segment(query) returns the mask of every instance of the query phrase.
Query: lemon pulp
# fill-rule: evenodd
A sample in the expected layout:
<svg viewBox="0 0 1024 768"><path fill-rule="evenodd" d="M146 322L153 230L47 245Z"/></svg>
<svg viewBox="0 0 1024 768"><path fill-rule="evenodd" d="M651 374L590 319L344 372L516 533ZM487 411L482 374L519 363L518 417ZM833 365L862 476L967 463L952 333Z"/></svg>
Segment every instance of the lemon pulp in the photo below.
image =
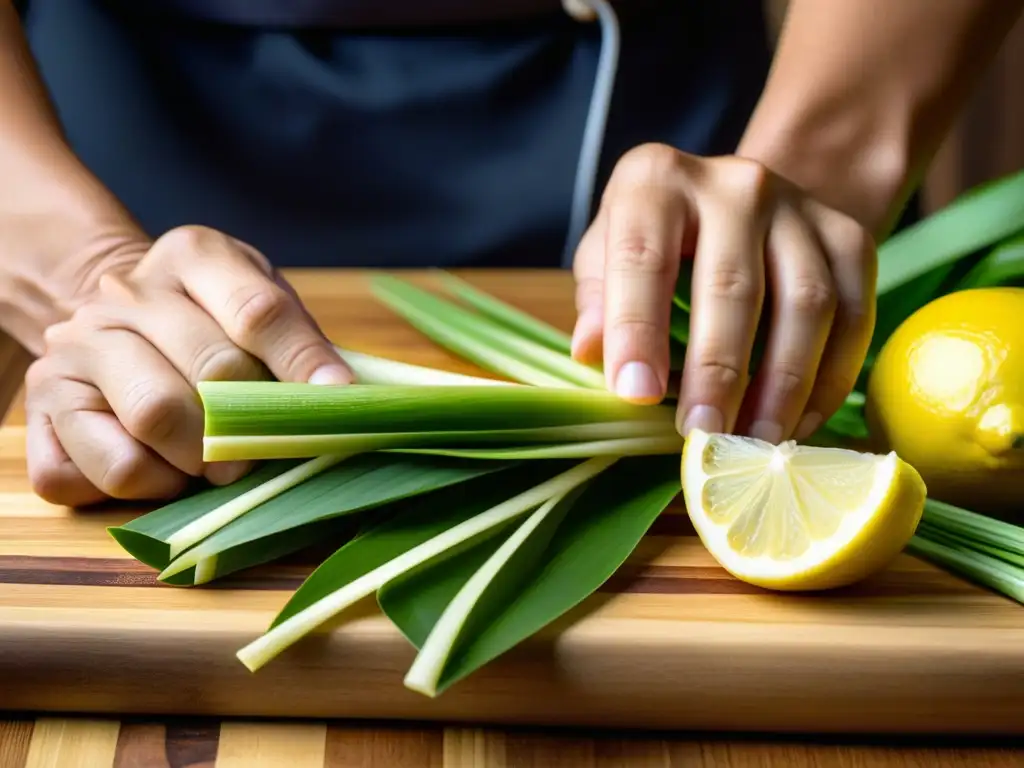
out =
<svg viewBox="0 0 1024 768"><path fill-rule="evenodd" d="M801 590L830 588L849 584L881 570L903 549L914 532L922 514L926 490L920 475L894 453L879 455L838 448L802 446L790 441L777 446L752 438L694 431L687 437L682 460L682 485L688 513L704 545L720 564L739 579L768 588Z"/></svg>

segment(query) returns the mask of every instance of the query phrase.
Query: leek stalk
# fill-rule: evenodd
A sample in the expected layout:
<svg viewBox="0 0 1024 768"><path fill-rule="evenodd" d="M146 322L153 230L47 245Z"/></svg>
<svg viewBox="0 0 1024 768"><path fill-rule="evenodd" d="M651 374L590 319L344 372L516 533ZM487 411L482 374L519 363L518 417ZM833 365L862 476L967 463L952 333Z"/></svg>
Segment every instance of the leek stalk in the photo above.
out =
<svg viewBox="0 0 1024 768"><path fill-rule="evenodd" d="M393 579L408 571L533 509L554 496L564 493L595 476L615 462L616 458L598 457L589 460L464 522L449 529L349 583L287 619L239 651L237 656L250 671L255 671L310 632L352 604L376 591Z"/></svg>

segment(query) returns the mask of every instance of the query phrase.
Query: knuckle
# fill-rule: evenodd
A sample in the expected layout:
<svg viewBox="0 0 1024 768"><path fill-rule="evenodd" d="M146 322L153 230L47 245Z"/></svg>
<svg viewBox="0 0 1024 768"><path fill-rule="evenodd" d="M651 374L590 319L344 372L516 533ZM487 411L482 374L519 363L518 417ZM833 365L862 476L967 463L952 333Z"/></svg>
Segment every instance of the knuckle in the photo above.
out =
<svg viewBox="0 0 1024 768"><path fill-rule="evenodd" d="M773 366L769 373L769 380L771 389L775 396L775 401L784 404L808 391L812 383L807 371L792 363L780 362Z"/></svg>
<svg viewBox="0 0 1024 768"><path fill-rule="evenodd" d="M117 499L128 499L136 496L140 478L144 475L147 463L151 460L142 450L136 448L117 453L111 457L98 484L99 490L111 497Z"/></svg>
<svg viewBox="0 0 1024 768"><path fill-rule="evenodd" d="M199 225L183 225L170 230L156 240L150 252L156 257L166 257L177 256L184 253L191 254L202 254L223 248L231 241L226 235L214 229Z"/></svg>
<svg viewBox="0 0 1024 768"><path fill-rule="evenodd" d="M732 391L744 384L747 377L738 361L725 355L711 355L697 361L695 368L696 378L701 382L702 386L714 391Z"/></svg>
<svg viewBox="0 0 1024 768"><path fill-rule="evenodd" d="M651 142L633 147L622 156L617 167L619 179L629 184L642 184L674 174L685 166L685 157L680 151L666 144Z"/></svg>
<svg viewBox="0 0 1024 768"><path fill-rule="evenodd" d="M290 298L283 290L267 285L249 285L236 290L230 300L230 312L233 318L232 327L228 329L230 338L244 348L252 348L259 338L269 329L275 326L290 313L292 307Z"/></svg>
<svg viewBox="0 0 1024 768"><path fill-rule="evenodd" d="M772 172L760 162L746 158L734 157L726 157L716 161L720 171L718 178L719 186L732 200L745 207L761 207L770 196L774 187Z"/></svg>
<svg viewBox="0 0 1024 768"><path fill-rule="evenodd" d="M189 380L193 382L208 380L242 380L254 378L257 367L252 357L231 343L219 343L200 348L189 367Z"/></svg>
<svg viewBox="0 0 1024 768"><path fill-rule="evenodd" d="M727 264L719 264L710 273L707 284L707 291L711 299L739 304L752 305L760 303L762 287L757 279L747 270Z"/></svg>
<svg viewBox="0 0 1024 768"><path fill-rule="evenodd" d="M791 307L799 313L817 316L831 314L836 309L837 301L836 293L832 285L824 281L816 279L802 279L797 281L789 293L788 300Z"/></svg>
<svg viewBox="0 0 1024 768"><path fill-rule="evenodd" d="M53 504L68 504L71 496L66 479L58 467L46 462L38 462L30 459L26 465L32 491L46 502Z"/></svg>
<svg viewBox="0 0 1024 768"><path fill-rule="evenodd" d="M49 363L49 358L45 356L34 360L26 371L24 380L26 388L30 393L34 390L44 387L48 384L53 375L52 369Z"/></svg>
<svg viewBox="0 0 1024 768"><path fill-rule="evenodd" d="M284 345L284 350L276 355L277 363L286 371L291 372L289 375L303 377L316 369L323 356L323 347L314 340L310 339L301 341L296 340L293 344Z"/></svg>
<svg viewBox="0 0 1024 768"><path fill-rule="evenodd" d="M139 379L130 384L125 394L125 414L122 420L125 428L135 439L148 443L165 441L174 435L178 427L183 421L183 403L169 393L154 386L150 380Z"/></svg>
<svg viewBox="0 0 1024 768"><path fill-rule="evenodd" d="M611 256L610 270L614 272L624 272L647 275L663 275L669 270L670 262L663 250L642 236L630 236L622 239L614 244Z"/></svg>
<svg viewBox="0 0 1024 768"><path fill-rule="evenodd" d="M600 280L594 279L583 279L577 283L575 294L575 306L578 311L597 306L599 308L603 300L603 284Z"/></svg>

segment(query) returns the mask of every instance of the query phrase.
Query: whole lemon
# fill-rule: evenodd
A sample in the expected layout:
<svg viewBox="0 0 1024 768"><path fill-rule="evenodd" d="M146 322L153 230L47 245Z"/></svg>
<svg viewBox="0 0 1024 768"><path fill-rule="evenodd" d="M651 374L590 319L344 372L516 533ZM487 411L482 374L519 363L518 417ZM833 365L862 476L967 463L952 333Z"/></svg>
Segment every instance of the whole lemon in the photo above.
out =
<svg viewBox="0 0 1024 768"><path fill-rule="evenodd" d="M931 497L977 511L1003 513L1024 505L1024 288L999 287L954 292L926 304L900 325L881 350L868 381L866 415L873 442L881 449L892 450L919 471Z"/></svg>

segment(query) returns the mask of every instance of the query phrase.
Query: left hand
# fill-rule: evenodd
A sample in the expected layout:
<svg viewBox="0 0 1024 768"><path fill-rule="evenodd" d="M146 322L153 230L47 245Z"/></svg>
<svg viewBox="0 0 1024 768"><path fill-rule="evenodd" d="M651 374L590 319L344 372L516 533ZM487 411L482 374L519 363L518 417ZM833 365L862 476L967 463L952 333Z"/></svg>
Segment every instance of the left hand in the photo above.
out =
<svg viewBox="0 0 1024 768"><path fill-rule="evenodd" d="M669 371L669 316L681 260L693 257L690 336L680 387L678 423L684 437L691 429L748 434L771 442L808 437L835 412L852 389L865 358L874 327L877 256L873 236L853 218L818 201L756 161L734 156L703 158L652 143L628 151L614 169L595 220L582 239L574 261L578 316L573 339L573 357L586 363L603 363L609 389L632 402L657 403L665 396ZM748 375L751 353L767 290L772 300L765 354L751 382Z"/></svg>

